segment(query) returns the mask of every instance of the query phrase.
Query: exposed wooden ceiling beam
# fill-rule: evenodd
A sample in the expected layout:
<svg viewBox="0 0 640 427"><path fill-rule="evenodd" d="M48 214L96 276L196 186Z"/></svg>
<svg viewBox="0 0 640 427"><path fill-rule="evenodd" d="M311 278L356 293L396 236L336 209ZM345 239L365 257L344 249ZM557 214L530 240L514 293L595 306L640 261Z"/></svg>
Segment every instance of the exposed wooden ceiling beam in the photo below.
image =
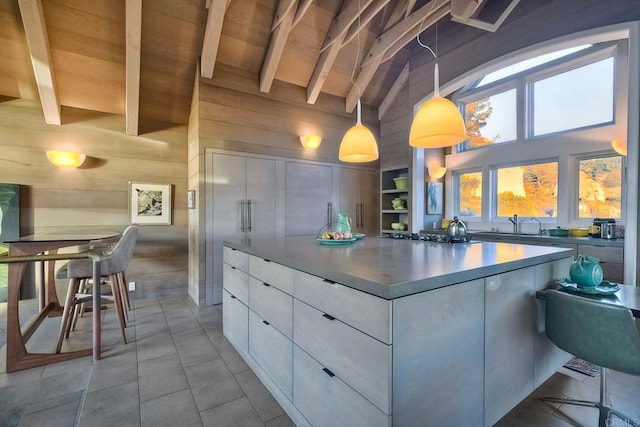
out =
<svg viewBox="0 0 640 427"><path fill-rule="evenodd" d="M407 5L404 16L406 18L411 14L415 5L417 0L408 0Z"/></svg>
<svg viewBox="0 0 640 427"><path fill-rule="evenodd" d="M142 6L142 0L126 0L126 7L126 71L125 111L126 133L133 135L138 135L139 131L139 107L140 85L141 42Z"/></svg>
<svg viewBox="0 0 640 427"><path fill-rule="evenodd" d="M363 9L353 8L357 3L353 2L344 4L343 9L334 21L333 25L339 26L343 29L341 33L334 32L336 35L328 49L322 51L307 88L307 103L314 104L317 100L326 79L335 61L340 50L348 41L346 40L351 33L351 38L355 37L360 30L390 1L388 0L377 0L372 4L362 13L362 15L358 21L357 14L353 20L359 23L353 22L350 29L342 25L345 19L350 19L343 12L350 8L350 13L360 13ZM329 32L332 32L333 26ZM342 20L339 19L342 15Z"/></svg>
<svg viewBox="0 0 640 427"><path fill-rule="evenodd" d="M315 0L302 0L298 7L292 24L292 28L296 26L301 20L313 2Z"/></svg>
<svg viewBox="0 0 640 427"><path fill-rule="evenodd" d="M388 110L393 101L394 101L403 87L406 83L409 77L409 61L403 68L390 89L378 108L378 117L380 121Z"/></svg>
<svg viewBox="0 0 640 427"><path fill-rule="evenodd" d="M382 60L381 56L377 61L373 61L361 69L356 80L356 84L352 86L346 100L346 112L352 113L362 92L365 91ZM399 1L390 15L383 29L383 33L401 20L407 7L408 3L407 1Z"/></svg>
<svg viewBox="0 0 640 427"><path fill-rule="evenodd" d="M209 8L201 55L201 62L200 73L202 77L208 78L212 78L218 51L225 13L228 4L228 0L212 0L211 4Z"/></svg>
<svg viewBox="0 0 640 427"><path fill-rule="evenodd" d="M373 0L357 1L352 1L343 3L343 7L339 14L334 19L323 44L321 51L323 51L339 40L342 41L344 36L351 26L365 9L370 5Z"/></svg>
<svg viewBox="0 0 640 427"><path fill-rule="evenodd" d="M297 7L298 0L280 0L277 13L273 20L280 20L279 24L272 34L269 44L265 60L261 69L260 82L260 91L267 93L269 92L272 84L290 32Z"/></svg>
<svg viewBox="0 0 640 427"><path fill-rule="evenodd" d="M342 46L348 44L352 39L356 37L359 31L359 28L364 28L384 7L388 4L390 0L378 0L369 7L361 14L360 19L360 25L352 24L343 41Z"/></svg>
<svg viewBox="0 0 640 427"><path fill-rule="evenodd" d="M52 59L47 30L42 7L40 0L18 0L19 7L28 44L35 77L39 93L45 121L48 124L61 125L61 111L58 96Z"/></svg>
<svg viewBox="0 0 640 427"><path fill-rule="evenodd" d="M298 0L280 0L277 11L272 24L271 31L272 33L279 26L287 15L292 12L295 13L297 12L297 6Z"/></svg>
<svg viewBox="0 0 640 427"><path fill-rule="evenodd" d="M417 37L417 30L416 33L410 32L399 38L392 46L387 49L382 58L381 64L390 59L406 45ZM428 16L420 25L423 30L433 25L438 21L450 13L449 5L445 3Z"/></svg>
<svg viewBox="0 0 640 427"><path fill-rule="evenodd" d="M415 28L419 26L421 22L437 11L435 10L441 10L442 6L446 6L450 12L450 0L432 0L400 22L395 25L378 37L378 38L371 48L363 61L364 66L375 57L384 55L385 52L400 39L407 34L413 32Z"/></svg>

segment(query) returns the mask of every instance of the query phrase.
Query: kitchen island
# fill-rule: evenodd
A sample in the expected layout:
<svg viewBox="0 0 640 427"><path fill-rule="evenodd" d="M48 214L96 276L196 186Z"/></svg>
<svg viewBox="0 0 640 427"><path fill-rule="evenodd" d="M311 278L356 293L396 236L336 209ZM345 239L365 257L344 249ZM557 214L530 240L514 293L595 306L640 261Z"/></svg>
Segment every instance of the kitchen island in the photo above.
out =
<svg viewBox="0 0 640 427"><path fill-rule="evenodd" d="M347 245L319 245L312 236L290 238L225 242L224 267L223 332L297 425L492 425L563 365L570 356L554 347L536 327L535 292L547 286L555 278L567 277L572 251L562 248L488 242L454 244L369 237Z"/></svg>

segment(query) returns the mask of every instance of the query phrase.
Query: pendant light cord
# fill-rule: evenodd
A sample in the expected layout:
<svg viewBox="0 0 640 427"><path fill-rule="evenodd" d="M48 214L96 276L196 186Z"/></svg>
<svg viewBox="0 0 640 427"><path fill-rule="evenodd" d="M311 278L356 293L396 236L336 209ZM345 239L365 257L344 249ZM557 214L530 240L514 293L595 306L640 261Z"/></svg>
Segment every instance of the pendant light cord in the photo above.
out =
<svg viewBox="0 0 640 427"><path fill-rule="evenodd" d="M359 86L355 80L355 74L357 66L359 60L360 46L360 41L361 19L361 0L358 0L358 27L356 41L357 39L357 48L355 61L351 76L351 82L356 88L358 93L357 104L357 123L360 124L361 122L361 104L360 100L361 94L361 90Z"/></svg>
<svg viewBox="0 0 640 427"><path fill-rule="evenodd" d="M435 22L436 28L435 38L436 46L436 53L430 47L420 41L420 36L425 19L426 21L426 16L420 23L419 29L417 34L416 39L419 45L429 50L432 54L437 62L438 56L437 58L438 42L437 21ZM429 11L427 17L431 15L437 0L432 0L431 6Z"/></svg>

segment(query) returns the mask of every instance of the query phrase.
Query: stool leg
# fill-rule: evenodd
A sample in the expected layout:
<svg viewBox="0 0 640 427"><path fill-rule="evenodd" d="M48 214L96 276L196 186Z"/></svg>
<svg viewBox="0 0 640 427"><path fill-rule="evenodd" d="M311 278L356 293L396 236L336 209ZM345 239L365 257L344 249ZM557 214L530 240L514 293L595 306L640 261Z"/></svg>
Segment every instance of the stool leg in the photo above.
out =
<svg viewBox="0 0 640 427"><path fill-rule="evenodd" d="M74 305L74 309L71 323L70 330L75 330L78 318L82 316L84 312L85 303L83 302L78 305ZM88 280L83 278L80 282L79 289L78 288L79 293L85 293L88 285ZM69 336L69 332L67 332L67 337Z"/></svg>
<svg viewBox="0 0 640 427"><path fill-rule="evenodd" d="M121 276L122 288L124 297L125 305L127 310L131 310L130 297L125 273L124 271L118 274Z"/></svg>
<svg viewBox="0 0 640 427"><path fill-rule="evenodd" d="M62 315L61 322L60 330L58 340L56 348L56 353L60 353L62 345L70 319L70 317L75 296L79 283L78 279L70 279Z"/></svg>

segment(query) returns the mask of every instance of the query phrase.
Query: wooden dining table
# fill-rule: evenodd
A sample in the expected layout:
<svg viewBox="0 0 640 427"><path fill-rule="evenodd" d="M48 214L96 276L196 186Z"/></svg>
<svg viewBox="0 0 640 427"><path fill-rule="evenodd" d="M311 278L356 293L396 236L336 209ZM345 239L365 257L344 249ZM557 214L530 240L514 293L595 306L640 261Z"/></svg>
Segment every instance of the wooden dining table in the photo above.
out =
<svg viewBox="0 0 640 427"><path fill-rule="evenodd" d="M100 359L101 351L101 322L99 309L93 310L92 348L60 353L29 353L26 347L28 341L45 318L59 316L62 310L55 288L55 261L88 258L93 261L93 307L100 307L100 255L92 251L57 254L58 249L88 244L92 241L117 237L121 231L107 230L81 231L50 233L52 232L39 232L8 242L8 256L0 257L0 263L8 263L7 329L6 354L6 371L11 372L93 354L94 361ZM21 290L27 263L37 263L36 274L36 286L38 291L39 313L23 330L19 317L19 305Z"/></svg>

